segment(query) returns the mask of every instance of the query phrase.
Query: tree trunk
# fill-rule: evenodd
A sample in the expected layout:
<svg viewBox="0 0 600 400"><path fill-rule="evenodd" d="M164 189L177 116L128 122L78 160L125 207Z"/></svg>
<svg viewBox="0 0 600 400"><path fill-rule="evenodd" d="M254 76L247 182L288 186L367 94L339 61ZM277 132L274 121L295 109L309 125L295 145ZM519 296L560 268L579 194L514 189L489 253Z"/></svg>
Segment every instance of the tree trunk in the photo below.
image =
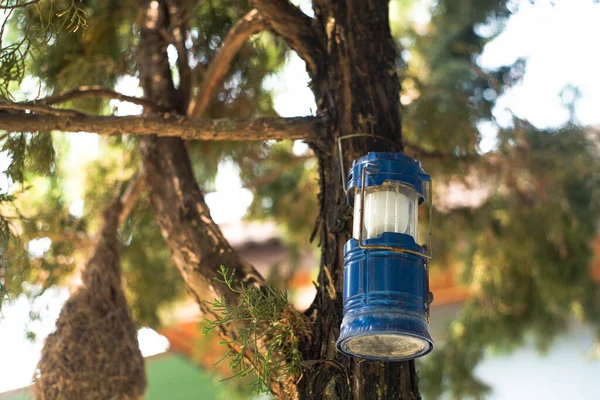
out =
<svg viewBox="0 0 600 400"><path fill-rule="evenodd" d="M318 294L310 311L316 323L312 343L304 350L305 358L312 361L299 387L301 398L338 399L420 399L414 361L389 363L359 361L340 354L335 345L342 317L343 246L350 237L351 227L351 215L341 183L340 166L337 150L337 139L345 135L364 134L382 137L398 144L397 149L393 149L384 141L373 138L349 138L343 141L345 171L349 168L352 159L358 158L370 151L397 151L402 149L400 107L399 101L400 85L396 71L398 61L396 47L389 28L387 1L353 0L345 1L315 0L313 4L324 55L319 75L313 77L312 85L317 101L319 114L329 120L328 135L324 140L313 145L320 161L321 187L320 201L321 212L318 224L322 254Z"/></svg>
<svg viewBox="0 0 600 400"><path fill-rule="evenodd" d="M337 143L338 138L353 134L371 135L344 141L344 170L349 167L350 161L374 150L390 151L389 141L395 141L402 150L399 96L400 86L396 73L397 54L389 28L387 2L314 0L315 19L310 19L285 0L252 1L273 30L287 41L307 63L317 101L319 116L328 121L327 132L310 143L319 158L321 183L320 214L316 229L320 236L322 254L318 293L312 306L307 313L314 321L313 339L302 348L306 368L297 387L298 397L302 399L419 399L414 362L388 363L366 362L344 356L338 352L335 345L342 317L343 245L350 238L351 215L341 183ZM182 141L175 139L144 137L142 141L142 151L147 175L146 179L161 230L189 290L200 300L204 298L201 294L209 288L219 295L227 293L211 283L219 264L225 262L247 272L238 276L259 285L265 284L251 267L239 260L212 221L189 167L189 160ZM164 33L170 30L169 8L176 4L176 0L148 3L142 24L138 61L141 84L145 92L145 98L163 108L184 114L189 100L174 88L167 59ZM283 396L284 391L275 383L271 386L276 395ZM231 336L236 333L223 331L222 335Z"/></svg>
<svg viewBox="0 0 600 400"><path fill-rule="evenodd" d="M213 321L217 316L207 302L223 298L227 304L237 304L239 293L231 290L223 283L216 281L220 265L237 272L232 278L232 286L238 290L243 285L250 285L261 288L265 285L263 277L250 265L239 258L211 217L202 192L195 180L185 142L179 137L158 137L153 135L141 137L140 144L146 184L159 227L175 264L179 270L190 294L196 299L204 316ZM142 12L139 44L136 55L140 76L140 84L144 91L144 97L164 109L183 115L188 107L189 94L183 82L178 90L174 87L166 49L168 45L167 34L174 29L172 16L180 6L177 0L147 1ZM234 342L238 335L239 326L229 324L219 326L216 330L224 340ZM283 382L272 380L271 390L278 397L284 396ZM234 353L240 350L233 344L231 349ZM251 359L252 354L244 354L245 359Z"/></svg>

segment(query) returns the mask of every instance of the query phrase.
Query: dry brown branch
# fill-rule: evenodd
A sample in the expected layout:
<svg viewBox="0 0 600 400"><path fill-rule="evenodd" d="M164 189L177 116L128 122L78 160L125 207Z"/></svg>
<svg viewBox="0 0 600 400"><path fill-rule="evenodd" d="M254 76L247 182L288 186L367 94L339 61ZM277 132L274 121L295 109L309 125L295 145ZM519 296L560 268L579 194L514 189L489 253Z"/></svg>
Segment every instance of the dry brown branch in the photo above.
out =
<svg viewBox="0 0 600 400"><path fill-rule="evenodd" d="M149 111L163 111L155 104L145 99L125 95L100 86L82 86L72 90L40 99L19 104L28 105L52 105L80 98L89 97L99 97L119 100L121 101L128 102L142 106Z"/></svg>
<svg viewBox="0 0 600 400"><path fill-rule="evenodd" d="M312 155L306 156L299 156L294 158L290 163L283 165L273 170L269 173L263 176L258 177L249 182L244 185L245 188L255 191L261 187L270 183L274 181L280 177L284 173L290 169L305 162L310 159L315 159L314 155L310 154Z"/></svg>
<svg viewBox="0 0 600 400"><path fill-rule="evenodd" d="M140 136L153 135L182 138L188 140L229 141L256 141L296 139L309 141L320 136L322 128L318 118L312 117L281 118L275 117L247 119L198 119L194 120L176 115L128 116L119 117L111 116L93 116L78 114L76 116L44 115L21 113L16 114L0 113L0 130L15 132L61 131L66 132L86 132L112 136L117 135L136 135Z"/></svg>
<svg viewBox="0 0 600 400"><path fill-rule="evenodd" d="M217 315L208 302L221 298L229 305L239 304L239 292L230 290L226 285L216 280L219 276L219 267L224 266L235 272L232 285L237 290L241 289L242 285L260 287L264 287L266 283L260 274L249 264L240 258L224 236L218 225L211 219L210 211L196 182L184 141L174 138L144 137L141 141L141 149L146 170L146 183L157 222L172 255L172 259L182 275L189 293L196 299L204 316L211 321L217 319ZM234 341L238 336L239 325L227 324L215 328L222 338ZM283 383L272 379L271 388L277 398L282 398ZM245 356L250 363L253 358L249 351ZM239 350L233 346L234 353Z"/></svg>
<svg viewBox="0 0 600 400"><path fill-rule="evenodd" d="M0 109L4 110L17 111L29 112L30 113L34 112L38 114L42 114L51 116L62 117L77 117L85 115L75 110L65 109L58 109L42 105L27 104L17 103L0 103ZM21 115L31 115L33 114L21 113ZM0 118L4 118L3 114Z"/></svg>
<svg viewBox="0 0 600 400"><path fill-rule="evenodd" d="M404 153L412 157L421 161L430 160L454 160L469 161L473 161L481 157L476 154L471 154L471 153L461 156L456 155L449 152L433 151L427 150L422 148L417 145L408 143L404 143Z"/></svg>
<svg viewBox="0 0 600 400"><path fill-rule="evenodd" d="M143 169L133 176L129 181L120 199L121 203L121 209L119 217L119 224L121 224L127 219L134 207L140 195L144 188ZM42 232L39 237L49 238L54 243L70 243L80 250L83 250L85 254L94 243L94 237L82 230L74 229L69 232Z"/></svg>
<svg viewBox="0 0 600 400"><path fill-rule="evenodd" d="M127 219L134 207L137 202L138 198L144 187L144 183L143 170L141 170L130 180L123 194L120 199L121 205L121 211L119 217L119 224L121 224Z"/></svg>
<svg viewBox="0 0 600 400"><path fill-rule="evenodd" d="M236 271L233 284L235 288L240 288L242 284L262 287L265 283L263 278L247 263L240 259L212 219L194 175L185 143L181 138L210 140L210 135L201 135L199 130L197 135L175 135L180 137L163 138L147 135L141 138L140 143L145 171L145 182L160 230L171 252L174 263L179 270L191 295L195 296L202 311L210 319L216 319L215 311L203 300L211 301L223 297L228 304L237 304L239 294L231 290L225 285L215 280L221 265ZM164 7L166 0L159 0L158 12L144 13L147 20L141 22L140 44L137 53L142 87L146 98L152 101L166 100L164 104L177 110L177 99L165 50L167 46L161 30L169 30L169 21L166 17L167 11ZM239 124L234 121L220 122L227 132L221 132L218 136L226 140L250 140L264 134L264 123ZM226 324L216 328L220 335L229 341L235 340L241 327L234 324ZM272 388L276 395L282 392L281 383L272 380ZM252 121L275 122L283 119L258 119ZM286 127L286 131L277 135L287 139L290 132ZM163 129L153 128L155 135L165 134ZM202 120L195 121L180 117L184 121L193 125ZM244 354L249 362L253 359L252 354ZM204 121L208 126L219 121ZM295 119L303 125L306 119ZM241 136L239 128L245 131Z"/></svg>
<svg viewBox="0 0 600 400"><path fill-rule="evenodd" d="M297 7L292 4L287 0L250 0L254 6L265 19L274 32L285 40L291 48L295 50L299 56L306 62L309 73L314 78L318 75L321 55L321 44L313 27L313 20L305 14Z"/></svg>
<svg viewBox="0 0 600 400"><path fill-rule="evenodd" d="M265 29L267 26L263 18L259 15L257 10L253 10L248 13L233 26L228 33L218 53L209 65L199 89L198 94L190 105L188 112L189 117L201 117L208 106L218 87L222 84L234 58L243 44L253 35Z"/></svg>

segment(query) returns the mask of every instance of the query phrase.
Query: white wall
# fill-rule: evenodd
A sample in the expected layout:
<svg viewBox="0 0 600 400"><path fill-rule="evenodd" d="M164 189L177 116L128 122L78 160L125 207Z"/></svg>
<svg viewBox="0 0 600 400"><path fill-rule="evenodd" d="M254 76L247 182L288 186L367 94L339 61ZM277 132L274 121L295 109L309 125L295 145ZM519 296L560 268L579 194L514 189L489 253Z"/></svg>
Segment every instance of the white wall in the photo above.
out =
<svg viewBox="0 0 600 400"><path fill-rule="evenodd" d="M600 359L594 358L595 346L593 334L589 328L577 327L566 336L558 339L545 356L536 351L531 344L509 355L499 356L490 355L476 370L476 375L493 387L494 392L489 398L495 400L539 399L548 400L595 400L600 399Z"/></svg>

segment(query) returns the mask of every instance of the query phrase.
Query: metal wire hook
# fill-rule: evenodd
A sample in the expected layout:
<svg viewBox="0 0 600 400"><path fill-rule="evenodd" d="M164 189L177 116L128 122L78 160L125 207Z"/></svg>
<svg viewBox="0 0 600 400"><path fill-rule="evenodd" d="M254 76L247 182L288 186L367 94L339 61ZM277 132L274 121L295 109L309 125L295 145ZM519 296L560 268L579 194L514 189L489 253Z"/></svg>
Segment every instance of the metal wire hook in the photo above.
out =
<svg viewBox="0 0 600 400"><path fill-rule="evenodd" d="M367 137L372 138L376 140L381 140L395 147L398 151L402 151L401 146L395 142L391 140L381 136L370 134L351 134L338 137L337 140L339 161L340 163L340 171L342 182L342 187L345 194L347 194L347 184L345 170L343 162L343 155L342 140L344 140L359 137Z"/></svg>

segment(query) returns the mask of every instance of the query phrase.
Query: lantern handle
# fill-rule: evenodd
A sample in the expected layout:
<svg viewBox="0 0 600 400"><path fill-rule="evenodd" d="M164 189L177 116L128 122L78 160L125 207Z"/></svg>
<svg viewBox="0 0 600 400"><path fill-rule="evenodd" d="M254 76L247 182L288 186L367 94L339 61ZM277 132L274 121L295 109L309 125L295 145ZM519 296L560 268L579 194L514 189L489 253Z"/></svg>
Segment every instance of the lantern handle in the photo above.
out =
<svg viewBox="0 0 600 400"><path fill-rule="evenodd" d="M395 142L382 136L370 134L351 134L349 135L344 135L337 138L338 154L340 165L340 171L342 182L342 187L345 194L347 194L347 184L345 170L343 162L343 155L342 140L350 139L358 137L368 137L373 138L377 140L381 140L397 148L401 153L403 149Z"/></svg>

